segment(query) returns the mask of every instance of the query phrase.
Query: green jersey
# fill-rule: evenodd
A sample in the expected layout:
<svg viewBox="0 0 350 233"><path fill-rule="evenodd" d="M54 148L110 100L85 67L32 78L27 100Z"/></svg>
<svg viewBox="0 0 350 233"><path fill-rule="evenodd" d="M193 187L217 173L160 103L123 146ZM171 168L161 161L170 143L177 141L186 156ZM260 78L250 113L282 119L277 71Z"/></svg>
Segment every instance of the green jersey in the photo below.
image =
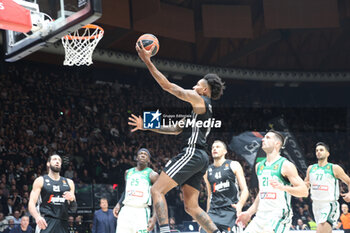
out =
<svg viewBox="0 0 350 233"><path fill-rule="evenodd" d="M126 181L125 198L123 202L124 205L126 205L134 207L146 207L150 205L151 205L151 196L150 192L151 184L152 186L151 181L149 177L151 172L153 171L152 169L148 167L141 171L136 170L136 168L132 168L127 171L126 177Z"/></svg>
<svg viewBox="0 0 350 233"><path fill-rule="evenodd" d="M339 197L339 184L338 179L334 176L333 169L333 163L329 163L322 167L317 164L313 164L309 172L309 176L311 199L314 201L325 201L330 202L337 201Z"/></svg>
<svg viewBox="0 0 350 233"><path fill-rule="evenodd" d="M257 175L259 183L259 197L260 199L258 208L258 212L266 213L267 212L290 217L292 216L291 201L291 196L289 193L273 188L270 184L270 180L275 180L285 185L289 185L289 182L285 180L281 173L282 165L288 159L282 157L273 163L269 165L266 164L266 159L262 160L257 167Z"/></svg>

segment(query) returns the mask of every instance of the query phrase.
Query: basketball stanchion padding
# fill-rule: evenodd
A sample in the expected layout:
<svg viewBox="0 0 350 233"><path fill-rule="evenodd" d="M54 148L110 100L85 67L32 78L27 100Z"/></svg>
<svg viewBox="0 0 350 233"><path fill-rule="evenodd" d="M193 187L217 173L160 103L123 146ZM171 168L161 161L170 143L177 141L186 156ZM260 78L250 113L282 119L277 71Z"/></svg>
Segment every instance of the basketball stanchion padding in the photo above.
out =
<svg viewBox="0 0 350 233"><path fill-rule="evenodd" d="M26 33L30 31L32 27L31 15L30 10L27 9L11 0L1 0L0 4L0 29L15 31L19 32Z"/></svg>
<svg viewBox="0 0 350 233"><path fill-rule="evenodd" d="M92 54L98 43L102 38L104 34L104 30L99 26L91 24L87 24L89 25L84 26L80 29L63 37L62 38L62 43L64 47L65 51L65 56L64 65L72 66L74 65L78 66L83 65L92 65Z"/></svg>

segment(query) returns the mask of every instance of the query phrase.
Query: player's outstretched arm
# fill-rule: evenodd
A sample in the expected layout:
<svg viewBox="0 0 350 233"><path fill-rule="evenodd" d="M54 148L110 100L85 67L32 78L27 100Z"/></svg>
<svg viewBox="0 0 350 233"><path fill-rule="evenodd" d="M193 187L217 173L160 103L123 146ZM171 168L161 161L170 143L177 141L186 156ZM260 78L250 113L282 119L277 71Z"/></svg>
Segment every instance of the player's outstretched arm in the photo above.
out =
<svg viewBox="0 0 350 233"><path fill-rule="evenodd" d="M43 177L39 177L34 181L32 190L30 196L29 202L28 205L28 209L30 213L33 217L35 219L36 223L40 229L46 229L47 225L47 224L45 220L40 214L36 208L36 204L38 200L41 190L43 186Z"/></svg>
<svg viewBox="0 0 350 233"><path fill-rule="evenodd" d="M240 196L239 201L235 204L232 206L236 208L237 214L239 214L242 210L242 209L246 202L248 198L249 194L248 188L246 182L243 169L240 163L236 161L232 161L230 165L231 168L237 178L238 183L240 190Z"/></svg>
<svg viewBox="0 0 350 233"><path fill-rule="evenodd" d="M347 184L349 192L347 193L342 193L341 195L346 202L350 202L350 179L349 177L339 165L334 165L333 168L333 172L336 178L341 180L346 184Z"/></svg>
<svg viewBox="0 0 350 233"><path fill-rule="evenodd" d="M130 132L134 132L138 130L147 130L162 134L173 135L177 135L181 133L183 129L178 125L176 126L161 126L161 128L159 129L144 129L143 126L143 120L141 116L137 116L133 114L128 119L128 125L134 126L134 128L130 130L132 131ZM182 120L184 120L183 118Z"/></svg>
<svg viewBox="0 0 350 233"><path fill-rule="evenodd" d="M154 65L151 60L151 50L149 51L145 50L142 44L143 43L136 43L136 50L138 54L141 59L146 65L148 69L153 77L161 87L164 90L170 93L180 99L187 102L191 103L191 105L195 108L202 108L202 110L205 106L204 101L199 94L195 91L191 89L184 89L181 87L175 84L170 82ZM198 112L199 115L203 112Z"/></svg>
<svg viewBox="0 0 350 233"><path fill-rule="evenodd" d="M294 164L288 161L285 161L282 166L282 170L281 171L282 175L288 179L292 185L292 186L283 185L276 180L271 180L270 183L272 187L289 193L290 194L296 197L307 197L308 195L308 189L306 185L299 175L298 174L297 170Z"/></svg>

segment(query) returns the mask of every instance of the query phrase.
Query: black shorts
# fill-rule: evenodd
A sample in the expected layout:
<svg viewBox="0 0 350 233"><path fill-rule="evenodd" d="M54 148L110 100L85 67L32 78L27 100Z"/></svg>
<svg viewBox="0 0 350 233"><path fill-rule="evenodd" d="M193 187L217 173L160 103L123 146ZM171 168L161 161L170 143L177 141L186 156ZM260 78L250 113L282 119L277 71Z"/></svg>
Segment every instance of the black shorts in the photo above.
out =
<svg viewBox="0 0 350 233"><path fill-rule="evenodd" d="M179 185L187 184L195 188L200 191L201 181L209 165L209 160L207 152L204 150L198 149L194 149L189 147L185 147L183 151L173 158L165 165L164 172L172 178Z"/></svg>
<svg viewBox="0 0 350 233"><path fill-rule="evenodd" d="M235 223L237 217L235 208L231 206L227 206L225 207L215 208L211 208L208 213L208 214L214 223L222 233L231 233L239 232L239 231ZM201 233L203 233L206 231L202 230L201 229Z"/></svg>
<svg viewBox="0 0 350 233"><path fill-rule="evenodd" d="M35 232L36 233L69 233L68 228L68 221L66 221L59 219L47 217L45 216L44 218L47 224L47 226L45 230L40 230L37 225Z"/></svg>

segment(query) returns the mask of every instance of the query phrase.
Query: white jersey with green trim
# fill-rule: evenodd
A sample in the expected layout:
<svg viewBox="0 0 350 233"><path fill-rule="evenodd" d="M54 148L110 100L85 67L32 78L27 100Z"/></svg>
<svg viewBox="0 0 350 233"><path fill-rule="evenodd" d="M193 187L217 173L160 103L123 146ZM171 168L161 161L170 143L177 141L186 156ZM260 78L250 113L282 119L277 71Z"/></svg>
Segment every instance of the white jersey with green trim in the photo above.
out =
<svg viewBox="0 0 350 233"><path fill-rule="evenodd" d="M124 205L143 208L151 205L151 196L150 192L151 184L152 186L151 181L149 177L151 172L153 171L152 169L148 167L141 171L136 170L136 168L132 168L127 171L126 177L126 181L125 198L123 202Z"/></svg>
<svg viewBox="0 0 350 233"><path fill-rule="evenodd" d="M331 202L339 200L339 181L335 176L333 170L333 163L327 163L326 165L321 167L317 164L313 164L309 172L310 191L311 195L311 199L314 201L324 201Z"/></svg>
<svg viewBox="0 0 350 233"><path fill-rule="evenodd" d="M284 161L288 159L282 157L273 163L269 165L266 164L266 159L262 160L257 167L257 173L259 184L259 195L258 193L260 199L258 207L258 213L264 213L269 212L269 214L274 213L285 218L289 218L293 215L291 205L291 196L289 193L273 188L270 184L270 180L276 180L281 183L285 185L290 185L284 178L281 173L281 169Z"/></svg>

